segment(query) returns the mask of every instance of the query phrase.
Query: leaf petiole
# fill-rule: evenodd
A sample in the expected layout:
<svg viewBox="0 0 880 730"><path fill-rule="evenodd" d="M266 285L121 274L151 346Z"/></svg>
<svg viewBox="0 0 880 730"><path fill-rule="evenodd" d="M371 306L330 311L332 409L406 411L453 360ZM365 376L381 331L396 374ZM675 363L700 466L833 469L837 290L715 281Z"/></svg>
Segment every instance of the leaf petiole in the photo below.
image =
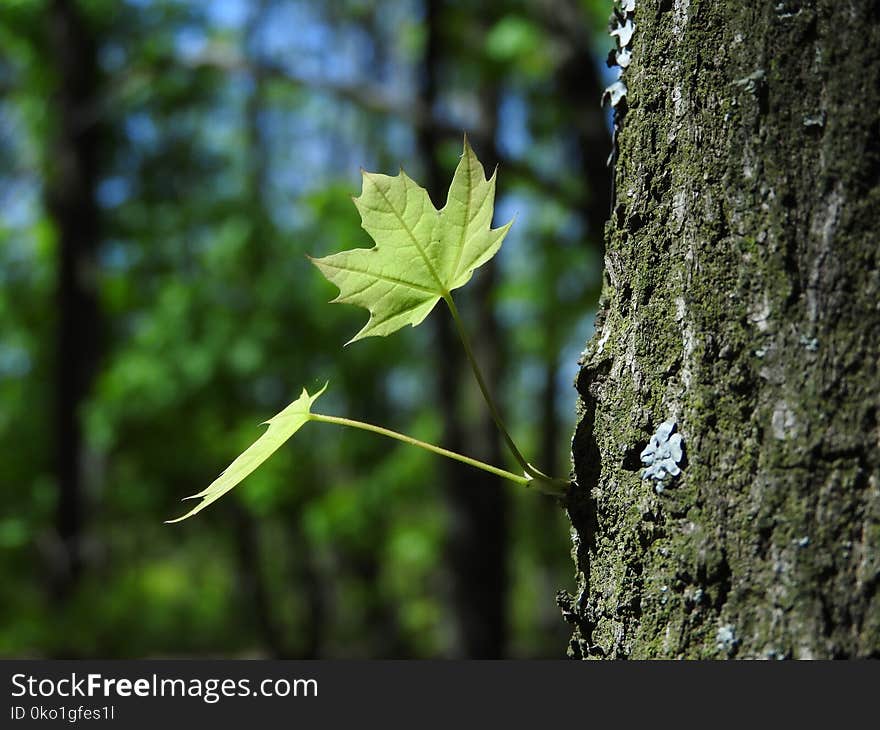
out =
<svg viewBox="0 0 880 730"><path fill-rule="evenodd" d="M309 420L345 426L379 434L463 463L517 483L527 485L532 481L532 476L518 475L464 455L434 445L395 431L368 423L342 417L331 416L317 413L309 413Z"/></svg>
<svg viewBox="0 0 880 730"><path fill-rule="evenodd" d="M452 316L459 337L476 380L483 396L489 408L492 417L497 427L501 433L508 447L518 464L527 472L530 467L508 432L484 379L472 349L469 338L451 294L447 291L443 296Z"/></svg>
<svg viewBox="0 0 880 730"><path fill-rule="evenodd" d="M449 309L456 327L457 332L476 380L493 419L515 459L528 477L543 485L542 489L551 493L563 493L569 486L568 480L550 477L526 461L510 435L489 390L476 359L463 323L450 292L444 292L443 298Z"/></svg>

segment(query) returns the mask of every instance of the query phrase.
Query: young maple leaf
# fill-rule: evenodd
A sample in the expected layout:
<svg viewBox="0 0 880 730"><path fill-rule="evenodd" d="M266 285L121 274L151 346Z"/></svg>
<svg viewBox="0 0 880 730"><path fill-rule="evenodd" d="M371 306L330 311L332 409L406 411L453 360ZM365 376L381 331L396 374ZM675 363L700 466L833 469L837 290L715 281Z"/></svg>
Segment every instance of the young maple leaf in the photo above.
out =
<svg viewBox="0 0 880 730"><path fill-rule="evenodd" d="M446 205L439 212L435 209L426 190L402 172L395 177L363 171L362 194L353 200L360 213L363 227L377 244L372 248L351 250L312 260L326 278L341 290L334 302L357 304L370 311L370 319L349 343L370 336L386 336L408 324L415 326L420 324L441 298L448 298L451 291L467 283L475 270L494 256L513 222L492 230L491 224L494 211L495 173L487 181L484 170L465 137L463 152L449 189Z"/></svg>
<svg viewBox="0 0 880 730"><path fill-rule="evenodd" d="M268 429L224 470L219 477L204 490L185 499L201 499L195 507L182 516L166 522L171 523L179 522L196 514L231 490L256 469L305 424L311 419L311 407L327 388L327 383L312 396L304 388L299 398L266 422Z"/></svg>

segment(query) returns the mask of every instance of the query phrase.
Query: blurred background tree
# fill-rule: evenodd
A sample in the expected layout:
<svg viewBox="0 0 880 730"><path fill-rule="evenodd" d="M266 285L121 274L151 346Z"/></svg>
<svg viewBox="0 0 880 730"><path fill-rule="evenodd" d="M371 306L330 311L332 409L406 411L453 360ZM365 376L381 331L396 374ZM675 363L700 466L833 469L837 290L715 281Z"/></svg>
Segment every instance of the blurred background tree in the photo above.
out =
<svg viewBox="0 0 880 730"><path fill-rule="evenodd" d="M310 425L229 497L183 525L166 526L181 497L203 488L258 433L256 425L326 377L332 384L323 409L384 424L494 462L508 463L440 308L430 326L340 349L364 319L362 310L325 304L336 293L304 258L370 244L349 198L360 190L359 167L393 173L402 163L440 207L466 130L483 162L499 168L498 220L518 219L500 254L464 293L463 308L480 336L480 353L518 438L545 470L567 472L578 351L589 335L601 277L601 230L609 205L608 120L598 107L608 37L601 35L611 5L604 0L441 1L147 0L6 0L0 7L0 439L0 576L0 654L8 656L560 657L568 636L552 596L572 583L566 518L552 503L481 474L357 432Z"/></svg>

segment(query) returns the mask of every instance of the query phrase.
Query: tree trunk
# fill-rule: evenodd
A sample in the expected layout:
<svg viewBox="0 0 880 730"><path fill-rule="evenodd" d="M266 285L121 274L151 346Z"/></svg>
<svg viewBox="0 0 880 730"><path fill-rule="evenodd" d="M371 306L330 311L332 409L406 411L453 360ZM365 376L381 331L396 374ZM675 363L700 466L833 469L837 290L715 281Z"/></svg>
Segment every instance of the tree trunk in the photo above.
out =
<svg viewBox="0 0 880 730"><path fill-rule="evenodd" d="M507 639L507 610L508 588L507 556L508 530L505 487L497 477L453 461L446 461L442 464L445 491L450 517L450 533L445 550L450 576L455 635L453 654L458 657L492 659L504 656ZM437 367L437 400L443 423L443 445L451 450L470 454L493 463L501 463L500 444L494 423L481 420L477 425L478 434L462 427L461 408L463 357L448 311L438 311L434 320ZM444 7L442 0L425 0L426 41L422 69L421 102L426 109L433 111L439 96L438 72L445 55L441 26ZM418 128L418 147L426 169L426 187L437 208L444 206L448 176L444 174L438 155L442 134L438 128L429 124ZM491 342L497 334L497 326L488 300L493 268L490 262L477 278L480 283L474 302L479 313L479 342ZM500 362L494 361L486 369L491 384L500 381ZM494 137L494 109L490 109L490 129L489 138ZM493 161L484 158L484 165L491 171ZM485 362L485 351L481 349L477 355Z"/></svg>
<svg viewBox="0 0 880 730"><path fill-rule="evenodd" d="M95 200L95 191L99 175L100 132L94 117L97 103L98 78L95 43L74 3L57 0L50 5L47 15L53 68L57 78L57 88L52 107L57 123L46 193L47 206L57 231L58 242L57 319L54 450L57 485L56 527L61 546L52 569L52 591L57 598L64 599L70 594L80 573L82 563L83 439L79 412L90 386L97 365L99 346L100 314L96 289L96 255L99 239L99 213Z"/></svg>
<svg viewBox="0 0 880 730"><path fill-rule="evenodd" d="M880 656L880 425L880 278L876 229L880 216L880 12L876 1L637 0L632 62L625 73L629 109L622 121L612 218L606 229L606 281L595 335L586 349L577 383L581 404L573 451L578 485L569 500L579 592L559 601L574 629L569 652L576 657L807 658ZM681 475L662 484L643 478L640 455L657 426L673 418L686 448Z"/></svg>

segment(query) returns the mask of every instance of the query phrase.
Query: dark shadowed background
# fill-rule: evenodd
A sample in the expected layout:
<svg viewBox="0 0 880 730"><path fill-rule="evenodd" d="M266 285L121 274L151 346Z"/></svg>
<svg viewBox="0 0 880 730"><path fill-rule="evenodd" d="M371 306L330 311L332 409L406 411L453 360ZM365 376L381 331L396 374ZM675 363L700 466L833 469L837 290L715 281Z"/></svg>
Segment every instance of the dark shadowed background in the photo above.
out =
<svg viewBox="0 0 880 730"><path fill-rule="evenodd" d="M511 467L440 306L422 327L341 347L367 319L364 310L326 303L336 294L305 257L372 245L349 198L360 190L360 167L394 175L401 164L441 205L466 132L486 168L500 165L496 224L518 217L499 255L461 292L460 305L522 451L544 469L566 475L575 408L574 377L578 355L589 335L601 279L601 230L609 208L608 121L598 104L608 73L607 0L384 1L2 0L0 15L0 656L99 657L214 656L355 657L563 657L568 633L553 599L557 589L573 587L567 519L553 502L484 474L366 434L311 423L238 489L190 521L169 526L162 521L181 513L179 499L203 488L260 433L258 425L308 388L331 381L321 410L379 423Z"/></svg>

